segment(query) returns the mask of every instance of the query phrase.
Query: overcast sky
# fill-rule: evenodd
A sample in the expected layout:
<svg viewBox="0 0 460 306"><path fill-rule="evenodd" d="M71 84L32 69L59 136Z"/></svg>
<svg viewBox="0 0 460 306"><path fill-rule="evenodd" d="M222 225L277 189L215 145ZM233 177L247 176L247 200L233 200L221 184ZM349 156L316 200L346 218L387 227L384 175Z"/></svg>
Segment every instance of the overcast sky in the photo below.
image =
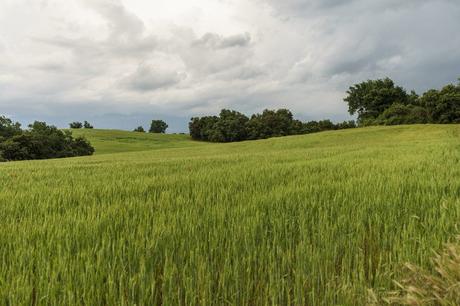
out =
<svg viewBox="0 0 460 306"><path fill-rule="evenodd" d="M419 92L448 83L454 83L460 75L460 0L65 0L0 0L0 113L22 122L41 120L63 127L71 120L90 120L96 127L131 129L154 118L167 119L172 132L185 131L190 116L213 114L224 108L236 109L248 114L268 108L290 108L299 119L348 119L347 108L343 100L347 87L360 81L388 76L407 89Z"/></svg>

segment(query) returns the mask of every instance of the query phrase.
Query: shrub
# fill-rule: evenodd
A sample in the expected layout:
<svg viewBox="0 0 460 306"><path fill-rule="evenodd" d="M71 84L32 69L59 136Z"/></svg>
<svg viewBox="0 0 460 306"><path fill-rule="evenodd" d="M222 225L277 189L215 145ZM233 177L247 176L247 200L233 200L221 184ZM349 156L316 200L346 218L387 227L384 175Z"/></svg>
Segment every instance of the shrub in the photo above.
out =
<svg viewBox="0 0 460 306"><path fill-rule="evenodd" d="M137 132L145 133L145 131L143 127L141 126L138 127L132 131Z"/></svg>
<svg viewBox="0 0 460 306"><path fill-rule="evenodd" d="M84 121L84 124L83 125L85 129L93 129L93 127L88 121Z"/></svg>

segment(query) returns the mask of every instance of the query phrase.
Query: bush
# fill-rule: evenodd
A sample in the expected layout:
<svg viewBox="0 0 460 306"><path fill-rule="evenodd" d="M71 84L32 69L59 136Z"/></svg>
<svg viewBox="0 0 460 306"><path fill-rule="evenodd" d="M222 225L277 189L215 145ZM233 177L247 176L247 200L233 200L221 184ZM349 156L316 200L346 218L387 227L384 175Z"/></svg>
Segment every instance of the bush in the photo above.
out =
<svg viewBox="0 0 460 306"><path fill-rule="evenodd" d="M95 150L87 140L83 137L78 137L73 140L75 141L71 141L70 145L72 149L73 156L87 156L92 155L95 151Z"/></svg>
<svg viewBox="0 0 460 306"><path fill-rule="evenodd" d="M137 132L145 133L145 131L143 127L141 126L138 127L132 131Z"/></svg>

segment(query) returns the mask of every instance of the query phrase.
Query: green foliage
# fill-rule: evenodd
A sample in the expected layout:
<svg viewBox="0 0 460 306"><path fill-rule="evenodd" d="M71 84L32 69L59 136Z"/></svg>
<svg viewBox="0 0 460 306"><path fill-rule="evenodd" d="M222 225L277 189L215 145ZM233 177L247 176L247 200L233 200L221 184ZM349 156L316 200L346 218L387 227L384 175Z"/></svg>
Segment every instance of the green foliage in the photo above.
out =
<svg viewBox="0 0 460 306"><path fill-rule="evenodd" d="M384 79L370 80L355 85L349 88L347 92L348 96L343 100L348 103L349 109L349 113L353 115L358 113L358 121L361 122L375 119L393 104L397 103L405 105L410 100L406 92L402 87L396 86L392 80L388 78Z"/></svg>
<svg viewBox="0 0 460 306"><path fill-rule="evenodd" d="M215 142L233 142L237 141L263 139L291 135L296 135L343 128L349 128L356 127L355 124L336 125L329 120L325 120L318 122L314 121L306 123L294 119L292 114L288 109L270 110L264 110L262 114L253 114L249 120L244 114L238 112L223 109L219 116L210 116L198 118L192 118L189 124L190 134L193 139Z"/></svg>
<svg viewBox="0 0 460 306"><path fill-rule="evenodd" d="M428 122L427 113L426 109L422 107L414 105L406 105L395 103L387 109L374 121L376 124L389 125L412 124L422 124Z"/></svg>
<svg viewBox="0 0 460 306"><path fill-rule="evenodd" d="M88 121L84 121L84 124L83 125L85 129L93 129L93 127Z"/></svg>
<svg viewBox="0 0 460 306"><path fill-rule="evenodd" d="M16 134L9 137L2 137L0 144L0 153L2 160L13 161L21 160L42 159L69 157L91 155L94 153L94 149L87 140L81 137L74 139L70 131L62 131L53 126L49 126L44 122L37 121L30 125L28 130L24 131L19 129L20 132L16 131Z"/></svg>
<svg viewBox="0 0 460 306"><path fill-rule="evenodd" d="M437 123L460 123L460 83L457 85L448 85L441 89L440 91L436 90L430 90L424 94L421 98L421 103L427 110L430 122Z"/></svg>
<svg viewBox="0 0 460 306"><path fill-rule="evenodd" d="M252 116L250 121L248 124L248 129L249 139L260 139L283 136L299 134L301 133L301 124L293 119L293 115L289 110L285 109L280 109L276 111L272 110L264 110L262 114L257 114Z"/></svg>
<svg viewBox="0 0 460 306"><path fill-rule="evenodd" d="M459 191L460 187L460 125L418 125L389 127L382 126L269 139L261 141L220 144L191 141L187 136L92 130L74 131L74 135L89 135L98 152L115 153L121 147L137 148L138 152L102 155L72 159L0 164L0 300L2 305L341 305L366 305L367 289L384 292L394 289L393 280L405 279L405 272L401 267L407 262L429 270L432 250L438 250L457 233L460 217Z"/></svg>
<svg viewBox="0 0 460 306"><path fill-rule="evenodd" d="M22 133L21 126L18 122L14 123L11 119L7 118L4 116L0 116L0 143L2 138L8 138Z"/></svg>
<svg viewBox="0 0 460 306"><path fill-rule="evenodd" d="M214 124L213 129L214 130L210 137L210 141L217 142L228 142L241 141L247 139L247 134L246 125L249 120L246 116L238 112L229 110L223 109L220 114L219 120Z"/></svg>
<svg viewBox="0 0 460 306"><path fill-rule="evenodd" d="M379 124L384 125L412 124L421 123L460 123L460 83L456 85L449 84L440 90L431 89L426 92L420 97L413 90L408 96L402 87L396 87L393 81L388 79L382 80L368 81L352 86L347 93L349 95L344 99L348 104L350 114L358 113L358 121L361 126L375 125Z"/></svg>
<svg viewBox="0 0 460 306"><path fill-rule="evenodd" d="M152 120L151 125L149 132L152 133L165 133L168 127L168 126L165 121L159 120Z"/></svg>
<svg viewBox="0 0 460 306"><path fill-rule="evenodd" d="M214 131L214 126L219 122L220 118L216 116L207 116L199 118L197 117L192 118L189 124L190 135L193 139L200 140L210 141L217 138Z"/></svg>
<svg viewBox="0 0 460 306"><path fill-rule="evenodd" d="M145 133L145 131L143 127L141 126L138 127L132 131L136 132Z"/></svg>
<svg viewBox="0 0 460 306"><path fill-rule="evenodd" d="M73 122L69 124L69 127L72 129L79 129L83 128L83 124L80 122Z"/></svg>

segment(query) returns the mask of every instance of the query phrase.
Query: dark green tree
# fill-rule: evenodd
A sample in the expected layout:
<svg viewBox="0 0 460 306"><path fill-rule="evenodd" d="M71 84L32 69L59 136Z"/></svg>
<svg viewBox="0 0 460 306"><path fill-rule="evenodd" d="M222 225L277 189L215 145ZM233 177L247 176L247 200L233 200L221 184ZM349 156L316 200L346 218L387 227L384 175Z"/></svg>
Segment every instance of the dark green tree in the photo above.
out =
<svg viewBox="0 0 460 306"><path fill-rule="evenodd" d="M149 132L152 133L165 133L168 126L163 120L152 120Z"/></svg>
<svg viewBox="0 0 460 306"><path fill-rule="evenodd" d="M385 79L371 80L357 84L349 88L347 92L347 97L343 100L348 103L349 111L351 115L358 114L358 122L365 125L371 123L381 114L394 103L403 104L403 105L408 104L410 99L406 91L401 86L396 86L392 80L388 78Z"/></svg>
<svg viewBox="0 0 460 306"><path fill-rule="evenodd" d="M288 109L270 110L266 109L260 114L253 115L247 124L248 139L263 139L265 138L282 136L298 134L302 132L302 128L298 121L293 119L292 113Z"/></svg>
<svg viewBox="0 0 460 306"><path fill-rule="evenodd" d="M305 134L320 132L321 130L321 129L318 122L316 121L310 121L303 124L303 130Z"/></svg>
<svg viewBox="0 0 460 306"><path fill-rule="evenodd" d="M356 128L356 122L353 120L349 120L351 121L345 121L336 124L336 129L340 130L341 129L345 129Z"/></svg>
<svg viewBox="0 0 460 306"><path fill-rule="evenodd" d="M215 116L206 116L201 118L197 117L192 118L189 124L190 134L192 138L196 140L211 141L211 137L214 141L221 136L215 134L215 127L219 120L219 117Z"/></svg>
<svg viewBox="0 0 460 306"><path fill-rule="evenodd" d="M7 138L11 137L15 135L18 135L22 133L21 126L21 124L17 122L13 122L11 119L7 118L4 116L0 116L0 142L2 138Z"/></svg>
<svg viewBox="0 0 460 306"><path fill-rule="evenodd" d="M320 131L336 130L336 125L330 120L329 119L325 119L318 122L318 126Z"/></svg>
<svg viewBox="0 0 460 306"><path fill-rule="evenodd" d="M83 125L85 129L93 129L93 127L88 121L84 121L84 124Z"/></svg>
<svg viewBox="0 0 460 306"><path fill-rule="evenodd" d="M340 125L335 124L329 120L323 120L319 122L313 121L305 123L294 119L292 114L288 109L270 110L264 110L262 114L253 114L250 119L243 114L238 112L224 109L219 116L193 117L189 124L190 134L193 139L206 141L219 142L230 142L246 140L253 140L281 136L294 135L318 132L324 130L332 130L340 128L353 128L357 126L354 121L345 122Z"/></svg>
<svg viewBox="0 0 460 306"><path fill-rule="evenodd" d="M423 105L426 109L428 114L429 121L433 123L460 123L460 82L456 85L451 84L444 87L440 91L432 89L433 90L426 91L420 99L422 107Z"/></svg>
<svg viewBox="0 0 460 306"><path fill-rule="evenodd" d="M73 122L69 124L69 127L72 129L81 129L83 126L84 125L80 122Z"/></svg>
<svg viewBox="0 0 460 306"><path fill-rule="evenodd" d="M241 141L247 139L247 134L246 125L249 120L245 115L236 111L229 110L223 109L220 113L219 119L213 126L213 131L210 136L210 140L216 142L230 142Z"/></svg>
<svg viewBox="0 0 460 306"><path fill-rule="evenodd" d="M395 103L383 112L375 121L376 124L387 125L413 124L420 123L427 123L427 118L426 109L422 107L415 105L410 104L406 105Z"/></svg>

